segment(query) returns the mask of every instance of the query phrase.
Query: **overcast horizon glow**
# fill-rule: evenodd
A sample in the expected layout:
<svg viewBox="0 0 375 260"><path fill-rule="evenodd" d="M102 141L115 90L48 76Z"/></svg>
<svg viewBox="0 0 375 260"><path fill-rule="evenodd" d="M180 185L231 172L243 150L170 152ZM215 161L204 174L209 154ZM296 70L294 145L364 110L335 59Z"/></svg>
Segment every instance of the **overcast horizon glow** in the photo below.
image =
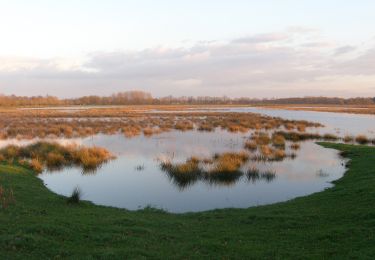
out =
<svg viewBox="0 0 375 260"><path fill-rule="evenodd" d="M166 0L154 1L140 0L136 1L104 0L61 1L55 0L0 0L0 94L33 95L52 95L62 97L75 97L85 95L109 95L115 92L130 90L145 90L157 97L169 95L180 96L196 96L200 95L263 98L299 96L337 96L342 97L375 96L375 33L373 29L375 22L375 1L366 0L345 2L341 1L276 0L254 1L236 0L178 1Z"/></svg>

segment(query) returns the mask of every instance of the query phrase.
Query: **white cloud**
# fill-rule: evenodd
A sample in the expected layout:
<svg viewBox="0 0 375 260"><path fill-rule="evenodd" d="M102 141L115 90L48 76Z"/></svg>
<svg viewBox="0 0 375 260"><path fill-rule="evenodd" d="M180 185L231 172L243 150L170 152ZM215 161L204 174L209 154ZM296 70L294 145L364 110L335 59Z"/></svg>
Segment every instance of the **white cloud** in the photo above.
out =
<svg viewBox="0 0 375 260"><path fill-rule="evenodd" d="M279 33L261 34L239 38L228 42L200 42L189 48L153 48L135 52L125 51L91 53L83 59L54 59L0 58L0 92L30 95L48 93L53 95L72 96L95 94L102 95L117 91L136 88L149 91L156 95L220 95L269 97L277 95L282 96L335 93L345 85L345 95L371 95L371 88L375 83L375 49L362 50L361 54L342 59L341 55L359 52L360 47L339 45L324 40L320 35L317 39L316 30L300 28L290 28L284 32ZM344 77L354 86L350 89L339 77ZM361 84L355 84L359 76L365 76L365 80L361 79Z"/></svg>

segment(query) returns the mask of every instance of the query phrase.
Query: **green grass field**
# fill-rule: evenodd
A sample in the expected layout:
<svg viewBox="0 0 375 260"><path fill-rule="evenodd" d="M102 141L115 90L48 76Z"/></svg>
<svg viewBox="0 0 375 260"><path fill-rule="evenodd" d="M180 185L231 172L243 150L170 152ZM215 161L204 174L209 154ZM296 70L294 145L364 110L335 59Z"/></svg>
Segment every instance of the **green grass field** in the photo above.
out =
<svg viewBox="0 0 375 260"><path fill-rule="evenodd" d="M322 192L283 203L246 209L229 209L178 215L150 209L135 212L99 206L84 202L77 205L67 204L66 199L49 191L32 172L16 166L0 165L0 185L7 189L12 188L16 202L5 209L0 210L0 259L29 258L136 258L240 258L338 258L375 258L375 147L322 143L326 147L344 151L344 155L351 159L350 167L344 177L335 182L335 186Z"/></svg>

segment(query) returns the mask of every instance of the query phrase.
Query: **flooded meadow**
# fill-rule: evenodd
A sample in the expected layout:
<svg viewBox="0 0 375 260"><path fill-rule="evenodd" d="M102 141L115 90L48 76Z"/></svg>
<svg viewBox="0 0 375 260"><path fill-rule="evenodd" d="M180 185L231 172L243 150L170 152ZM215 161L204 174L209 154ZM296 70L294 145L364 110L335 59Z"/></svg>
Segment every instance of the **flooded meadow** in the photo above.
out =
<svg viewBox="0 0 375 260"><path fill-rule="evenodd" d="M250 107L171 110L165 111L158 109L133 111L124 108L68 110L32 110L5 113L0 122L3 126L0 143L3 159L15 159L14 153L23 160L35 160L37 156L31 151L26 158L24 151L9 151L9 145L24 146L41 142L59 143L44 158L44 166L38 176L50 190L68 197L77 186L82 192L82 198L98 204L135 210L147 207L153 207L176 213L200 211L223 208L242 208L279 202L321 191L332 186L332 182L344 174L346 161L340 157L337 151L321 147L316 141L329 141L355 143L361 141L370 144L374 142L375 118L371 115L365 115L267 109ZM84 146L91 150L85 150L87 158L79 154ZM91 170L85 170L85 164L96 163ZM62 147L81 147L66 151ZM62 167L49 167L57 163ZM105 149L98 152L97 148ZM93 161L91 154L96 156Z"/></svg>

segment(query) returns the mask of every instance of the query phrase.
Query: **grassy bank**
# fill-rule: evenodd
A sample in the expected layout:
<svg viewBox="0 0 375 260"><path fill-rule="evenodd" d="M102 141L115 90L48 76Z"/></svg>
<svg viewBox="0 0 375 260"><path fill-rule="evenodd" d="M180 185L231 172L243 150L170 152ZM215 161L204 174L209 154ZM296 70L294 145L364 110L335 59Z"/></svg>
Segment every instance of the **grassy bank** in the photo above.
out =
<svg viewBox="0 0 375 260"><path fill-rule="evenodd" d="M342 150L345 156L351 159L350 168L343 178L337 181L335 187L322 192L283 203L246 209L229 209L190 214L176 215L150 209L134 212L112 208L96 206L86 201L77 205L67 204L66 198L54 194L46 189L38 178L32 172L16 166L0 165L0 185L5 189L13 189L15 203L0 211L0 250L1 258L51 258L55 257L96 258L115 257L194 258L246 258L251 257L274 258L321 258L325 257L350 258L374 258L375 251L375 147L322 143L327 147Z"/></svg>

